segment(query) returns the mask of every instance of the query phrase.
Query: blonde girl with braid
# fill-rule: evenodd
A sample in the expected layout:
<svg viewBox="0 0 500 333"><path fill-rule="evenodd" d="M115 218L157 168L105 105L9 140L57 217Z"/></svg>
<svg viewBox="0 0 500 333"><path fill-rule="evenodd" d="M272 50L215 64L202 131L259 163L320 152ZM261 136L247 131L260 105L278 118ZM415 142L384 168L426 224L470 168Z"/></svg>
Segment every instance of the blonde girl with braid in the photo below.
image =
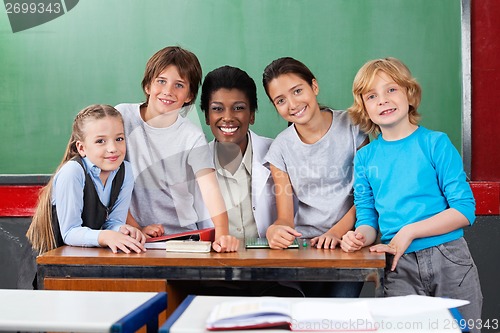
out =
<svg viewBox="0 0 500 333"><path fill-rule="evenodd" d="M124 161L126 148L122 115L110 105L91 105L80 111L74 120L72 133L63 158L54 175L40 193L39 200L32 222L27 232L27 236L35 251L40 254L63 245L91 247L109 247L115 254L120 250L126 253L134 252L139 253L144 251L145 236L137 229L126 224L126 220L134 182L130 164Z"/></svg>

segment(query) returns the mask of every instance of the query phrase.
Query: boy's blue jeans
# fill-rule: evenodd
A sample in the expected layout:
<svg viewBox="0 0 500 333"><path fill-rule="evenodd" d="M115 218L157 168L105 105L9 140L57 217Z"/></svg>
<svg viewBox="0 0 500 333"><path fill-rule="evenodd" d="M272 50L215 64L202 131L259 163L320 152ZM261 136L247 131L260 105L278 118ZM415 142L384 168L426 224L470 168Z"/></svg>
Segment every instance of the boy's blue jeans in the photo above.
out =
<svg viewBox="0 0 500 333"><path fill-rule="evenodd" d="M400 296L412 294L443 297L467 300L471 303L458 309L464 319L480 323L483 298L477 269L464 238L462 237L453 241L419 251L403 255L398 262L395 271L391 272L390 269L394 256L388 254L385 275L384 292L385 296ZM470 328L472 332L481 332L477 326Z"/></svg>

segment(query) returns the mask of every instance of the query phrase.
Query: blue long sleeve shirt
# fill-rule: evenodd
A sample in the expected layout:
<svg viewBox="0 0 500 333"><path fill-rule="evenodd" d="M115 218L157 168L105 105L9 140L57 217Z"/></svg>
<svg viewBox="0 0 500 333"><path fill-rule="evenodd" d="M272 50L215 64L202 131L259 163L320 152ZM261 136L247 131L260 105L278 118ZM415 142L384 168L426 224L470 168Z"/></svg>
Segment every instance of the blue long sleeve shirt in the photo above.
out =
<svg viewBox="0 0 500 333"><path fill-rule="evenodd" d="M355 175L354 190L357 221L355 226L368 225L380 231L382 243L387 244L403 226L429 218L449 208L454 208L465 216L471 225L475 220L475 201L470 187L466 180L461 157L446 134L429 130L420 126L408 137L394 141L386 141L380 136L368 145L359 150L355 157ZM454 240L463 236L463 230L460 228L445 234L416 239L409 246L405 253L417 251Z"/></svg>
<svg viewBox="0 0 500 333"><path fill-rule="evenodd" d="M83 222L81 216L83 209L83 191L85 184L85 174L83 168L75 161L68 161L57 173L54 178L52 193L52 205L56 205L61 234L65 244L76 246L99 246L98 241L98 236L101 230L114 230L118 231L121 225L125 224L134 183L133 173L129 163L125 162L125 174L124 181L117 199L106 221L100 230L95 230L82 226ZM112 182L118 170L111 172L104 186L99 177L101 170L87 158L83 158L87 173L91 176L99 198L106 207L109 203L111 194Z"/></svg>

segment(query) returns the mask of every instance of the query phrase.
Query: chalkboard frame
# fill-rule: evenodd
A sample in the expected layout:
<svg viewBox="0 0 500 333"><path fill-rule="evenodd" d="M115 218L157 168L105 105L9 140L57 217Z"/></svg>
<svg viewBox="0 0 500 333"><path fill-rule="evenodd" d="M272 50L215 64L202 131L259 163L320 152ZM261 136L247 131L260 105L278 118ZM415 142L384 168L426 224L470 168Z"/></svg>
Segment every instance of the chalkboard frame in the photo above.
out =
<svg viewBox="0 0 500 333"><path fill-rule="evenodd" d="M471 175L472 141L472 111L471 62L471 11L471 5L470 0L461 0L461 36L462 58L462 148L462 157L467 178L470 179Z"/></svg>

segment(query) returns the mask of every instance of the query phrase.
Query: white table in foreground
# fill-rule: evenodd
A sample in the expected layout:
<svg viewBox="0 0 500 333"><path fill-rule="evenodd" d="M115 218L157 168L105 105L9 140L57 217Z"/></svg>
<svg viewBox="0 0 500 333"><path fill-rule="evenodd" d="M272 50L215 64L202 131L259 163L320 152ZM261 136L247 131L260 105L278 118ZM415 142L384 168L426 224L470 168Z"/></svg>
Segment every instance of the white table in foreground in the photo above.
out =
<svg viewBox="0 0 500 333"><path fill-rule="evenodd" d="M210 312L216 304L227 301L242 300L246 298L251 299L251 297L232 297L210 296L197 296L189 295L181 305L176 310L160 329L158 333L191 333L212 332L205 329L205 324ZM407 333L420 333L424 332L441 333L462 332L455 323L455 319L448 309L444 309L441 311L437 311L404 317L384 318L374 317L375 322L379 324L377 331L366 331L369 332L383 333L385 332L398 333L402 332ZM256 329L252 330L224 330L223 333L278 333L291 332L286 329ZM370 302L369 298L350 299L342 298L318 298L318 300L333 302L349 302L363 300ZM304 298L286 298L293 302L304 301ZM459 316L458 312L454 310L455 314ZM359 333L364 331L355 331Z"/></svg>
<svg viewBox="0 0 500 333"><path fill-rule="evenodd" d="M142 292L103 292L69 291L29 290L8 290L2 289L0 293L0 331L27 331L82 332L134 332L143 325L148 325L148 332L158 332L158 314L167 308L167 293Z"/></svg>

